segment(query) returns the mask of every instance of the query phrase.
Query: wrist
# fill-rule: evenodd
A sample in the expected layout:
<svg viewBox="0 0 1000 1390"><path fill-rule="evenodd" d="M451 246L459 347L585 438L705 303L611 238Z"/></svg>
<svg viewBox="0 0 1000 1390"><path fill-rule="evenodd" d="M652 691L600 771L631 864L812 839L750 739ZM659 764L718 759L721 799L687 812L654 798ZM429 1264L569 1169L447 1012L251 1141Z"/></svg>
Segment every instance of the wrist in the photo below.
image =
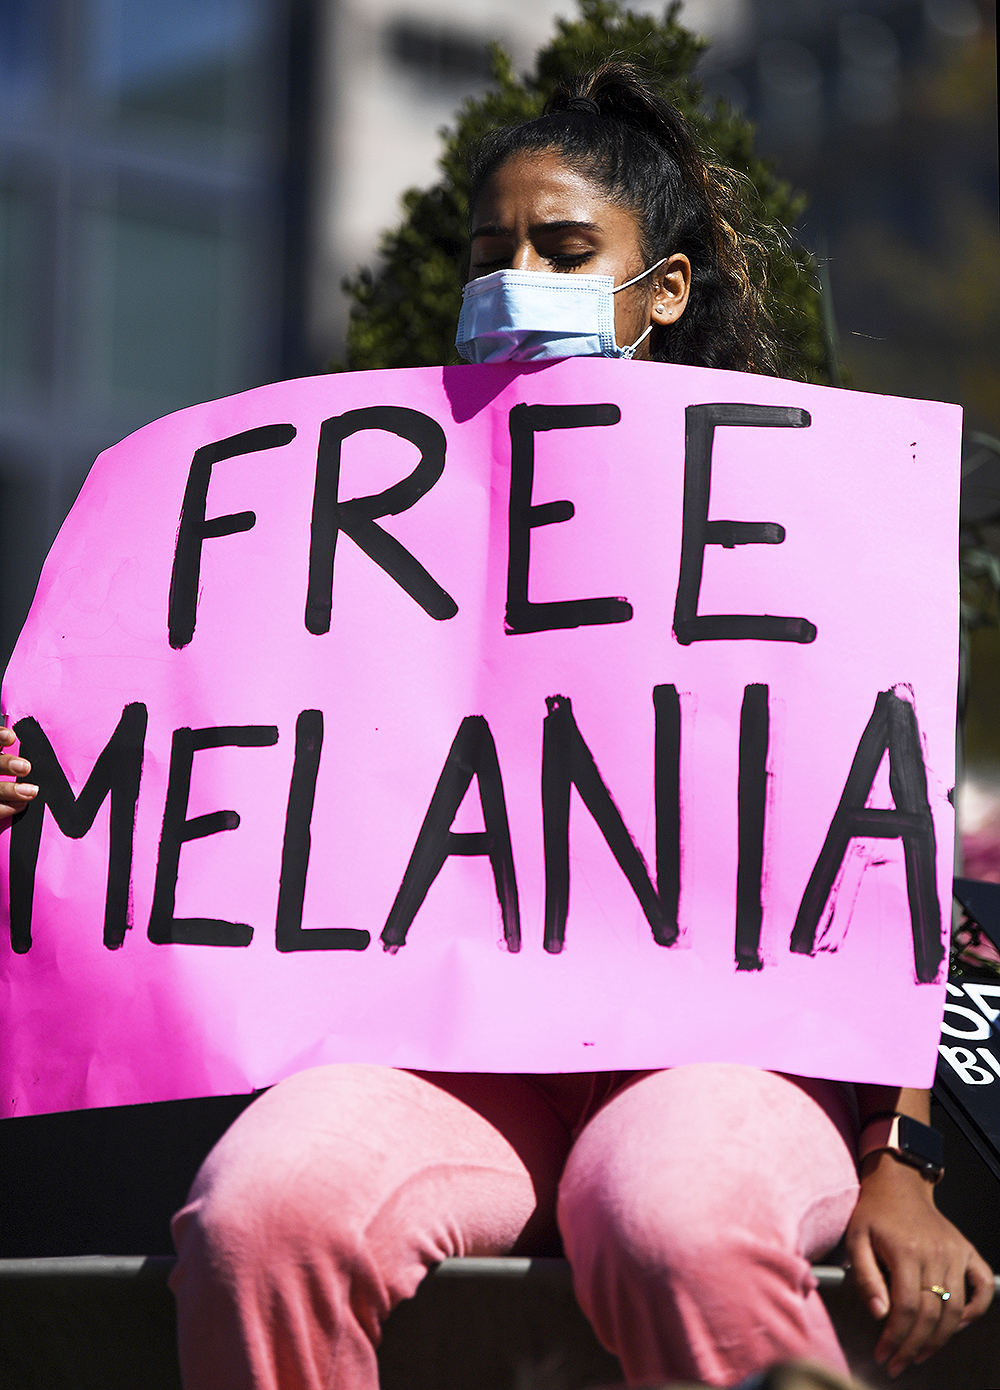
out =
<svg viewBox="0 0 1000 1390"><path fill-rule="evenodd" d="M873 1161L883 1156L902 1168L908 1169L933 1186L944 1173L942 1137L938 1131L908 1115L893 1111L874 1114L862 1124L858 1140L858 1158L859 1172L863 1178L877 1166Z"/></svg>
<svg viewBox="0 0 1000 1390"><path fill-rule="evenodd" d="M880 1150L869 1153L859 1160L857 1166L861 1188L891 1185L897 1189L909 1189L927 1196L932 1202L936 1184L925 1177L920 1170L901 1161L889 1150Z"/></svg>

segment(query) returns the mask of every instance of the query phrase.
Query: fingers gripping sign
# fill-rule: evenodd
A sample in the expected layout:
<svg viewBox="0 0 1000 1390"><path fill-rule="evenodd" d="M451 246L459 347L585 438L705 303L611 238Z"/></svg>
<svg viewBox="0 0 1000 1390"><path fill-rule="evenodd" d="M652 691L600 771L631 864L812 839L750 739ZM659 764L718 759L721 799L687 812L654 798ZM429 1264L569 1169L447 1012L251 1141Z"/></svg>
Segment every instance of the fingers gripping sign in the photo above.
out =
<svg viewBox="0 0 1000 1390"><path fill-rule="evenodd" d="M0 822L0 831L8 827L13 817L25 809L28 803L37 796L38 788L35 784L11 779L24 778L31 773L31 763L24 758L4 752L0 756ZM5 713L0 718L0 747L8 749L17 742L17 736L7 725L7 717Z"/></svg>

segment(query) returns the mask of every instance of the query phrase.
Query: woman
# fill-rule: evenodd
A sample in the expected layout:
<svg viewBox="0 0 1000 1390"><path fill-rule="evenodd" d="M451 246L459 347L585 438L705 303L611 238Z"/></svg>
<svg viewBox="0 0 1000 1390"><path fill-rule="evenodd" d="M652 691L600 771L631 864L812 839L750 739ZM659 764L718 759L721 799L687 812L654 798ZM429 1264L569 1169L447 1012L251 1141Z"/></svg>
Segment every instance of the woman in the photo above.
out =
<svg viewBox="0 0 1000 1390"><path fill-rule="evenodd" d="M448 1256L554 1252L561 1241L573 1266L578 1299L603 1342L619 1356L631 1384L680 1377L726 1386L782 1358L807 1355L843 1371L845 1362L811 1278L810 1262L846 1236L857 1281L875 1317L886 1319L876 1354L894 1374L925 1358L989 1304L991 1273L969 1243L935 1210L931 1177L891 1146L885 1111L929 1121L928 1094L887 1087L857 1087L862 1163L856 1172L858 1123L847 1087L737 1066L708 1064L655 1072L536 1076L430 1074L354 1065L316 1068L275 1086L246 1111L210 1154L174 1227L180 1259L172 1280L178 1302L182 1365L186 1390L374 1390L380 1324L399 1300L413 1294L428 1269ZM739 369L773 370L775 355L725 179L703 163L684 121L620 64L558 92L545 116L487 139L473 169L471 277L459 332L460 349L474 361L533 359L576 351ZM3 783L0 816L14 815L33 789ZM4 757L3 771L27 775L25 760Z"/></svg>

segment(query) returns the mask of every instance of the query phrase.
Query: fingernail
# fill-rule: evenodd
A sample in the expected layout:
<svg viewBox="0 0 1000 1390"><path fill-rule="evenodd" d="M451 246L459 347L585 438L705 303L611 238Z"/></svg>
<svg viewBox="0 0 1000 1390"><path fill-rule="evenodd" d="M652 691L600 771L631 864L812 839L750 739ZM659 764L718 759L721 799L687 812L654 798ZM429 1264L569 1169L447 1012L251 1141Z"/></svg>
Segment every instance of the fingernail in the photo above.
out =
<svg viewBox="0 0 1000 1390"><path fill-rule="evenodd" d="M27 760L17 757L11 759L9 766L11 771L19 775L25 775L31 771L31 765Z"/></svg>
<svg viewBox="0 0 1000 1390"><path fill-rule="evenodd" d="M888 1306L884 1299L879 1297L874 1299L871 1305L872 1314L877 1318L882 1318L888 1313Z"/></svg>
<svg viewBox="0 0 1000 1390"><path fill-rule="evenodd" d="M26 783L17 783L16 790L19 795L26 798L32 798L37 795L39 789L37 785Z"/></svg>

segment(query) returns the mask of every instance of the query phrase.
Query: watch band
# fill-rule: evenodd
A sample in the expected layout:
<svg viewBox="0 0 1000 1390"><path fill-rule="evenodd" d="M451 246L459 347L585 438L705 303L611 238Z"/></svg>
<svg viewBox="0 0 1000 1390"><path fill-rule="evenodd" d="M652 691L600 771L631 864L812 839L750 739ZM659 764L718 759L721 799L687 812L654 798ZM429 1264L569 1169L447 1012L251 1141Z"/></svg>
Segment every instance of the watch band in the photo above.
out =
<svg viewBox="0 0 1000 1390"><path fill-rule="evenodd" d="M893 1112L881 1112L863 1124L858 1144L858 1165L872 1153L888 1151L898 1160L916 1168L929 1180L935 1183L944 1175L943 1140L941 1133L909 1116Z"/></svg>

